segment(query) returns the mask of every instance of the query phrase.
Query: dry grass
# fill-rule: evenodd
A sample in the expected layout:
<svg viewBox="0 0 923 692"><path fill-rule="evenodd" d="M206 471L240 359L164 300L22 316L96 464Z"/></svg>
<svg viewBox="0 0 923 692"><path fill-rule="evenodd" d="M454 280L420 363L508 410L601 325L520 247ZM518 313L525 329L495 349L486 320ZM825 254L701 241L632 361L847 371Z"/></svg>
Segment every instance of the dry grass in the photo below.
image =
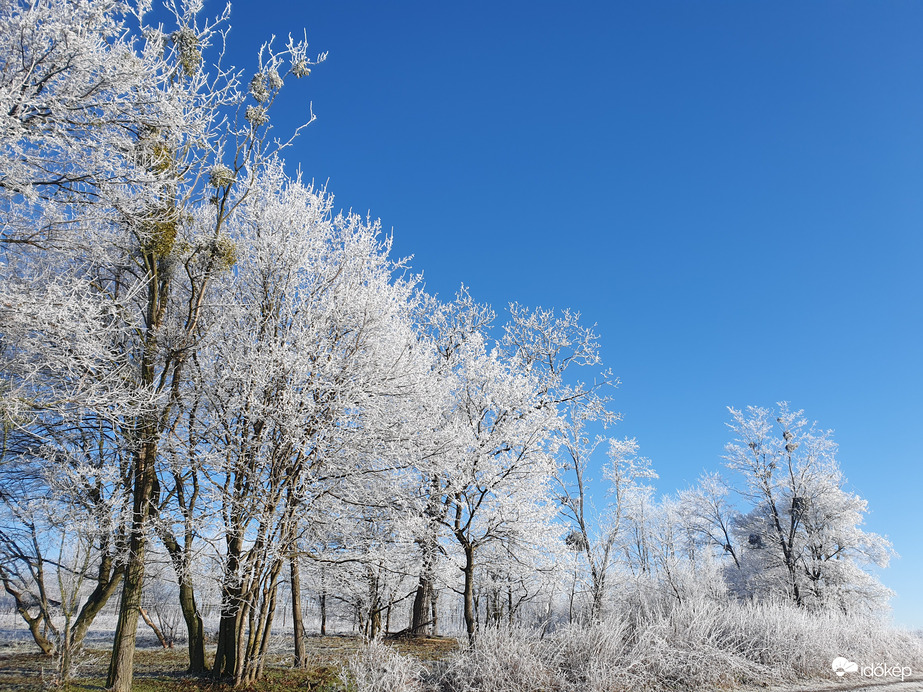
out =
<svg viewBox="0 0 923 692"><path fill-rule="evenodd" d="M282 651L275 653L267 663L268 672L265 680L250 688L254 692L339 692L347 688L340 676L348 661L359 653L363 646L361 638L349 636L314 636L306 639L309 662L304 669L291 669L292 656L290 652ZM109 651L92 649L84 652L78 661L77 676L66 688L54 686L55 660L30 652L14 651L0 652L0 692L23 692L44 689L56 689L80 692L103 690L109 657ZM137 650L133 690L140 692L168 692L197 691L222 692L231 688L226 684L188 677L185 672L189 661L185 649L180 647L172 650L142 649ZM458 647L455 640L444 638L411 638L391 641L394 650L421 662L443 659Z"/></svg>
<svg viewBox="0 0 923 692"><path fill-rule="evenodd" d="M776 687L809 680L836 681L830 662L837 656L846 656L856 662L911 666L919 675L923 667L923 641L918 637L889 627L872 618L812 613L787 604L717 603L703 599L649 611L643 618L633 611L618 613L594 626L568 626L545 638L521 629L483 631L475 649L453 655L431 687L442 692L583 692L678 691L732 689L747 685Z"/></svg>
<svg viewBox="0 0 923 692"><path fill-rule="evenodd" d="M918 685L923 671L923 640L872 618L808 612L788 604L757 604L719 602L703 598L678 604L645 604L644 609L628 604L601 623L588 626L570 625L543 637L540 632L523 629L487 629L480 632L476 648L460 648L455 640L441 638L399 639L367 643L353 636L308 637L309 665L303 670L292 670L290 644L282 642L267 664L267 679L249 688L253 692L514 692L686 692L696 690L730 690L752 685L762 689L782 689L803 681L838 682L829 664L836 656L845 656L861 665L877 663L912 666ZM186 657L184 649L169 650L138 650L134 690L139 692L228 691L228 685L185 677ZM29 653L0 653L0 690L39 690L54 678L54 661ZM78 665L78 678L68 690L101 691L109 655L104 651L88 651Z"/></svg>

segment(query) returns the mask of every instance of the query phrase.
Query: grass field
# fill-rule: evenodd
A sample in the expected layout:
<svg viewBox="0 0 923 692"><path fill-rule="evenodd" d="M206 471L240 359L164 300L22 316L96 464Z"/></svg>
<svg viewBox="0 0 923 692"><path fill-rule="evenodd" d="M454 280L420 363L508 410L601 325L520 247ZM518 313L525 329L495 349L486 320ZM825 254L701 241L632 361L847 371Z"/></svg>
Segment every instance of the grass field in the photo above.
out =
<svg viewBox="0 0 923 692"><path fill-rule="evenodd" d="M923 637L891 626L885 619L868 614L818 613L786 603L715 602L701 597L678 603L648 603L646 610L630 604L614 609L600 622L561 624L549 629L522 627L483 627L471 649L450 638L387 638L366 643L360 637L348 635L311 636L306 639L308 666L294 670L291 637L274 634L263 681L246 688L252 692L293 691L338 692L713 692L717 690L758 690L815 692L830 687L854 690L886 683L896 691L923 690ZM136 657L134 689L139 692L231 690L228 684L186 677L186 649L155 649L151 637L145 636ZM0 690L21 691L56 688L55 659L39 656L26 639L11 636L0 640ZM100 630L74 664L74 680L64 690L102 691L108 660L106 630ZM847 678L838 678L831 663L844 656L857 664Z"/></svg>
<svg viewBox="0 0 923 692"><path fill-rule="evenodd" d="M348 657L359 650L362 640L356 636L310 636L306 640L310 663L303 669L292 669L292 653L274 654L267 665L268 673L265 680L249 688L255 692L277 692L293 690L312 692L337 692L347 689L340 678L340 667ZM55 686L55 660L26 650L0 652L0 691L22 692L46 688L65 690L69 692L98 691L104 688L109 651L89 649L82 653L77 663L76 677L65 687ZM183 647L170 650L142 649L137 650L133 690L140 692L172 692L206 690L217 692L231 689L230 685L186 676L185 670L189 660ZM443 659L458 647L456 640L447 638L420 638L416 639L398 639L388 643L404 654L412 654L422 662Z"/></svg>

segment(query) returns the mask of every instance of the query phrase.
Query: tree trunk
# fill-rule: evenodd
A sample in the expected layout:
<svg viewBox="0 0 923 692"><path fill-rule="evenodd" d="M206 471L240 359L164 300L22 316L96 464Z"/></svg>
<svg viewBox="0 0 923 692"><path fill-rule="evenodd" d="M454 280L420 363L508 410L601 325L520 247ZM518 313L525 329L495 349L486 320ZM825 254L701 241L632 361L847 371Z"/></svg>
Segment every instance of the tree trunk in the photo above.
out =
<svg viewBox="0 0 923 692"><path fill-rule="evenodd" d="M246 649L238 652L238 673L235 677L235 687L250 685L262 677L270 640L270 636L275 609L279 575L284 564L281 559L273 564L268 581L263 587L258 610L253 603L249 610L249 625Z"/></svg>
<svg viewBox="0 0 923 692"><path fill-rule="evenodd" d="M509 587L507 591L508 623L509 626L512 627L514 618L514 614L513 597L512 591Z"/></svg>
<svg viewBox="0 0 923 692"><path fill-rule="evenodd" d="M603 606L603 600L606 588L606 578L605 565L608 560L608 553L603 556L604 561L600 569L593 568L591 572L593 584L593 595L591 617L592 622L596 623L601 622Z"/></svg>
<svg viewBox="0 0 923 692"><path fill-rule="evenodd" d="M193 586L188 575L184 575L179 581L179 600L187 631L189 663L188 673L195 675L200 675L207 672L207 668L205 656L205 645L204 622L197 609Z"/></svg>
<svg viewBox="0 0 923 692"><path fill-rule="evenodd" d="M151 629L155 634L159 642L164 649L172 648L172 644L167 641L162 632L149 616L147 612L144 608L139 608L139 614L144 621Z"/></svg>
<svg viewBox="0 0 923 692"><path fill-rule="evenodd" d="M22 608L17 608L20 614L27 623L31 634L35 642L39 647L45 656L52 656L55 652L55 646L53 642L43 635L42 628L43 619L41 612L33 618L28 613L28 611Z"/></svg>
<svg viewBox="0 0 923 692"><path fill-rule="evenodd" d="M368 628L367 637L374 640L381 628L381 597L379 577L374 572L371 568L367 568L369 604L368 613Z"/></svg>
<svg viewBox="0 0 923 692"><path fill-rule="evenodd" d="M423 636L428 634L430 603L429 595L430 591L428 581L424 574L420 573L418 584L412 607L411 622L410 630L412 635L417 636Z"/></svg>
<svg viewBox="0 0 923 692"><path fill-rule="evenodd" d="M371 611L369 617L369 638L373 639L377 636L381 629L381 608L376 604Z"/></svg>
<svg viewBox="0 0 923 692"><path fill-rule="evenodd" d="M79 647L84 639L93 621L115 592L122 579L123 573L121 569L112 570L113 562L111 555L107 555L101 562L98 573L96 586L87 599L74 622L70 636L74 646Z"/></svg>
<svg viewBox="0 0 923 692"><path fill-rule="evenodd" d="M430 582L430 594L431 614L431 632L432 636L438 636L439 632L438 627L438 614L437 603L438 593L435 589L433 584Z"/></svg>
<svg viewBox="0 0 923 692"><path fill-rule="evenodd" d="M297 555L293 555L290 559L290 583L292 603L294 646L294 666L299 669L307 665L304 636L305 632L302 614L300 571Z"/></svg>
<svg viewBox="0 0 923 692"><path fill-rule="evenodd" d="M64 628L64 638L62 647L60 652L59 671L59 676L58 683L66 687L71 677L72 671L72 660L76 647L71 635L72 631L70 622L66 622Z"/></svg>
<svg viewBox="0 0 923 692"><path fill-rule="evenodd" d="M201 616L198 612L195 599L194 586L190 572L191 564L191 549L194 533L188 523L188 513L194 502L194 498L184 511L187 521L187 526L184 545L180 545L176 537L168 527L162 527L158 534L168 553L177 578L179 603L186 627L187 635L189 662L188 673L192 675L201 675L207 672L205 653L205 645L204 624ZM181 481L177 478L177 487Z"/></svg>
<svg viewBox="0 0 923 692"><path fill-rule="evenodd" d="M225 572L225 581L222 591L222 600L218 634L217 649L211 675L215 678L230 677L235 675L237 664L237 643L241 605L241 586L237 580L237 573L239 569L239 561L242 548L242 539L234 536L228 543L228 557Z"/></svg>
<svg viewBox="0 0 923 692"><path fill-rule="evenodd" d="M48 621L47 612L40 608L39 612L34 617L30 615L23 594L16 589L7 575L0 566L0 577L8 594L13 597L16 604L17 611L26 623L35 642L45 656L52 656L55 652L55 644L44 635L42 625Z"/></svg>
<svg viewBox="0 0 923 692"><path fill-rule="evenodd" d="M467 540L463 546L465 555L465 564L463 568L464 578L464 617L469 644L473 646L475 641L476 621L476 617L474 603L474 548Z"/></svg>
<svg viewBox="0 0 923 692"><path fill-rule="evenodd" d="M152 499L157 484L155 463L157 451L154 426L144 426L142 442L135 464L133 496L133 508L128 561L125 571L124 584L106 686L112 692L130 692L133 674L133 661L144 580L148 519L151 513Z"/></svg>
<svg viewBox="0 0 923 692"><path fill-rule="evenodd" d="M176 574L179 591L178 596L179 603L186 627L187 635L189 662L188 673L194 675L200 675L206 672L204 623L198 611L195 599L194 588L189 571L188 557L173 535L166 531L162 531L161 537L169 553ZM187 546L190 539L187 535Z"/></svg>
<svg viewBox="0 0 923 692"><path fill-rule="evenodd" d="M212 669L212 678L234 677L236 667L237 639L239 604L235 602L226 602L222 604L217 641L217 648Z"/></svg>

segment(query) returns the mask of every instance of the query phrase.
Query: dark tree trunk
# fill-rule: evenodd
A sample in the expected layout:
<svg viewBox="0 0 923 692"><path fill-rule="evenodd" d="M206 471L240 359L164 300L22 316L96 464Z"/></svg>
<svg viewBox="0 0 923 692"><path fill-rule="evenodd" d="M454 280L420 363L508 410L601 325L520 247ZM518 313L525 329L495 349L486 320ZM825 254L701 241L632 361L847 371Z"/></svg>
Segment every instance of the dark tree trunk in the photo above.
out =
<svg viewBox="0 0 923 692"><path fill-rule="evenodd" d="M189 571L189 558L174 536L168 530L160 531L160 536L170 556L177 579L179 590L178 598L182 614L186 625L189 661L188 673L195 675L200 675L206 672L204 624L196 606L194 588ZM187 535L186 540L188 546L191 537Z"/></svg>
<svg viewBox="0 0 923 692"><path fill-rule="evenodd" d="M152 501L157 485L155 461L157 452L156 431L153 426L146 426L143 430L141 447L135 461L133 492L133 504L128 561L125 569L124 584L106 686L112 692L130 692L133 674L133 662L144 581L148 520L151 515Z"/></svg>
<svg viewBox="0 0 923 692"><path fill-rule="evenodd" d="M373 639L377 636L381 629L381 608L376 604L372 609L369 615L369 638Z"/></svg>
<svg viewBox="0 0 923 692"><path fill-rule="evenodd" d="M325 573L325 569L322 563L321 565L320 570L320 586L321 590L319 599L320 603L320 632L321 636L326 636L327 612L326 603L327 599Z"/></svg>
<svg viewBox="0 0 923 692"><path fill-rule="evenodd" d="M420 574L419 580L412 607L410 633L415 636L422 636L428 634L429 626L429 612L431 608L430 597L430 589L428 580L424 574Z"/></svg>
<svg viewBox="0 0 923 692"><path fill-rule="evenodd" d="M305 666L307 662L305 648L305 631L302 614L300 571L297 556L293 555L290 559L290 583L292 602L294 646L294 666L300 668Z"/></svg>
<svg viewBox="0 0 923 692"><path fill-rule="evenodd" d="M187 574L179 582L179 600L187 631L189 663L188 673L195 675L201 675L207 672L207 667L205 655L205 645L204 622L197 609L193 586L189 578Z"/></svg>
<svg viewBox="0 0 923 692"><path fill-rule="evenodd" d="M464 578L464 617L469 645L473 645L475 640L476 622L476 617L474 599L474 548L467 540L463 546L465 557L465 564L463 568Z"/></svg>
<svg viewBox="0 0 923 692"><path fill-rule="evenodd" d="M242 539L235 537L228 541L228 561L225 571L226 576L223 589L216 655L212 670L213 678L231 677L235 675L237 666L238 634L241 625L240 621L241 601L241 587L235 580L239 567L239 558L242 547Z"/></svg>
<svg viewBox="0 0 923 692"><path fill-rule="evenodd" d="M107 554L101 562L97 575L96 586L89 596L75 619L70 637L75 647L80 647L93 621L115 592L122 579L123 573L121 569L113 569L113 557Z"/></svg>

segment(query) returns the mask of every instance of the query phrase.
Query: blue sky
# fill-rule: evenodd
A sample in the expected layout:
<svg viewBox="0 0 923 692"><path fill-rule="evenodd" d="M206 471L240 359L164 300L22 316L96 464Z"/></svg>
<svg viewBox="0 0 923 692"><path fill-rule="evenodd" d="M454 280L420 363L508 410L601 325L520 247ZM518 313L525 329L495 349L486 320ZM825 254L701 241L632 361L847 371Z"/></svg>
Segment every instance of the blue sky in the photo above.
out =
<svg viewBox="0 0 923 692"><path fill-rule="evenodd" d="M525 2L240 2L233 5L231 62L249 68L261 40L306 32L313 52L329 51L329 60L284 95L275 118L282 133L302 119L311 100L318 118L285 156L291 167L328 186L340 206L372 214L394 233L396 255L411 255L429 290L449 298L463 281L477 298L501 308L509 301L577 309L598 328L606 363L622 381L614 405L625 416L615 434L634 436L661 475L659 490L670 493L693 483L702 470L721 468L728 406L770 405L785 399L835 434L848 487L870 501L866 529L889 535L901 556L881 577L899 596L892 602L897 623L923 628L922 450L923 390L921 261L923 257L923 4L916 2L733 2L729 0L571 3ZM215 15L224 3L207 0L206 11Z"/></svg>

